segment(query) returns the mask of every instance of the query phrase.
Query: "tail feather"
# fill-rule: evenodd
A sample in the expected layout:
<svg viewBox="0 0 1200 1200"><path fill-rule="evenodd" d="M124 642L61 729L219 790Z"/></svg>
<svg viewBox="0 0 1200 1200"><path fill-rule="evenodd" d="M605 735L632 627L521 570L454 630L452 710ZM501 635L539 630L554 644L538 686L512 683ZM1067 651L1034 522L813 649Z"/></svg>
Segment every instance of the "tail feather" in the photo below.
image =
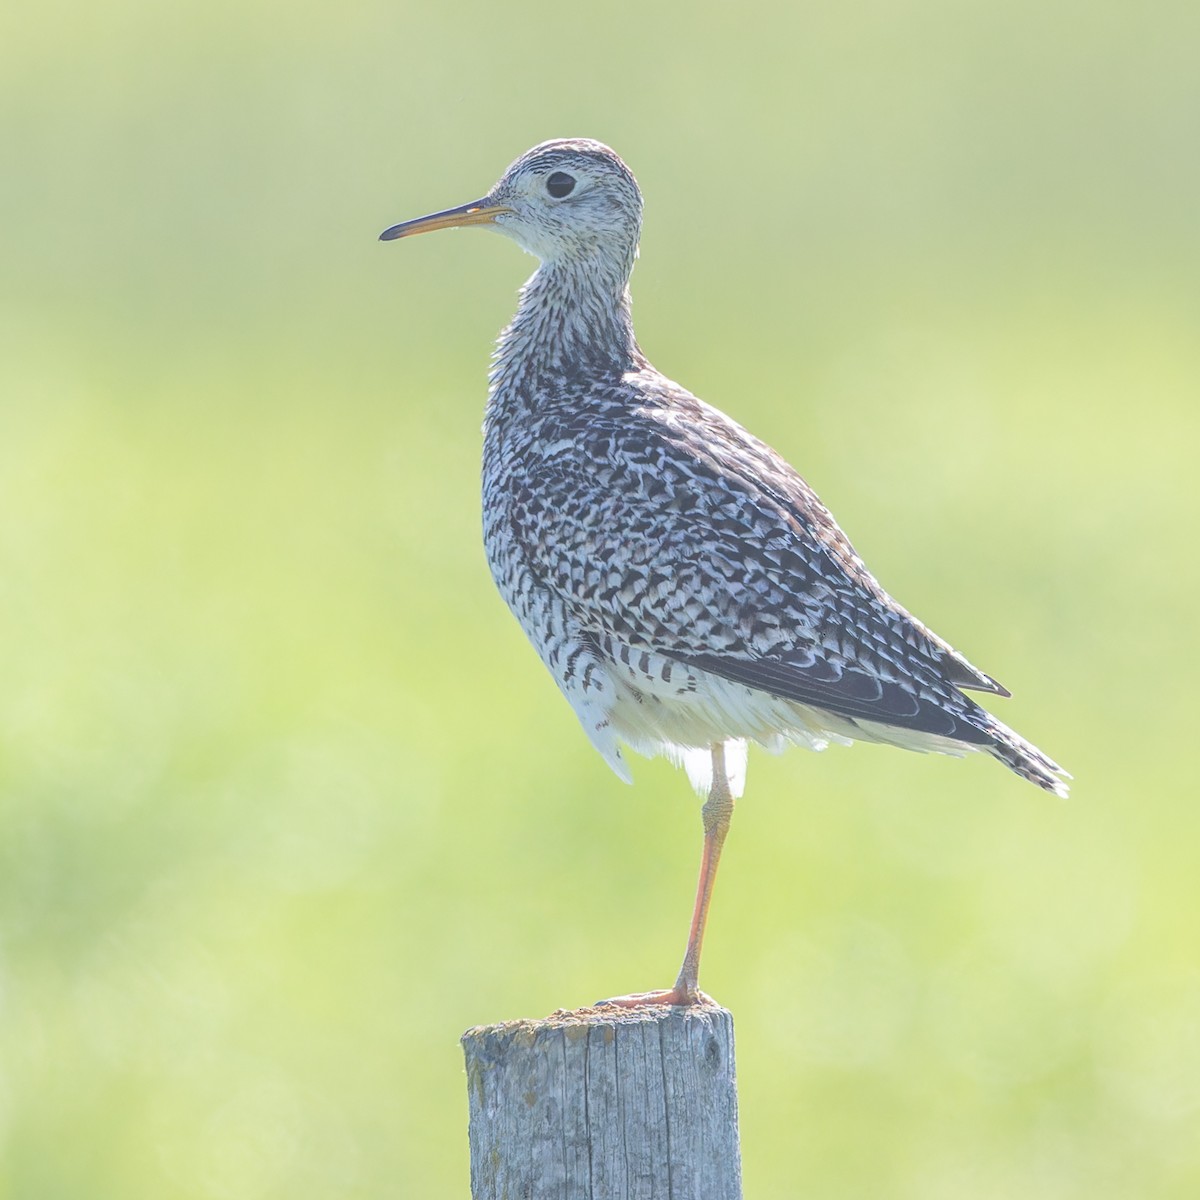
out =
<svg viewBox="0 0 1200 1200"><path fill-rule="evenodd" d="M993 744L987 748L994 756L1021 777L1062 798L1067 798L1069 785L1064 781L1071 778L1070 774L1036 747L992 716L987 727L994 740Z"/></svg>

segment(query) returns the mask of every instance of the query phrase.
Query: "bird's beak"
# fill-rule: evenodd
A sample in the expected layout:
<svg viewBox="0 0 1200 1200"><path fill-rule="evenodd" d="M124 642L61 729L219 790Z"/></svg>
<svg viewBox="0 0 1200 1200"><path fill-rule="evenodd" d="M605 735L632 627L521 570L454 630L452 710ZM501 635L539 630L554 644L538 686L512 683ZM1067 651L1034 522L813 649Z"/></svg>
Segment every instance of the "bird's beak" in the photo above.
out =
<svg viewBox="0 0 1200 1200"><path fill-rule="evenodd" d="M395 225L385 230L378 240L391 240L435 230L475 225L486 225L494 223L497 216L514 211L507 206L493 203L486 198L481 200Z"/></svg>

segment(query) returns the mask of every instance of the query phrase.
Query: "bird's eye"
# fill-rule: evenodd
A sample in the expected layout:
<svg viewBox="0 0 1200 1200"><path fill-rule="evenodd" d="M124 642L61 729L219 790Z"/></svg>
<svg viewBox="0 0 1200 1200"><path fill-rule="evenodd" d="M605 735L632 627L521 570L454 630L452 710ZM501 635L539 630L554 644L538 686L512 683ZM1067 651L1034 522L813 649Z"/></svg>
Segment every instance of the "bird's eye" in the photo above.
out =
<svg viewBox="0 0 1200 1200"><path fill-rule="evenodd" d="M556 171L549 176L546 181L546 189L550 196L557 199L563 198L570 194L575 187L576 181L574 177L564 172Z"/></svg>

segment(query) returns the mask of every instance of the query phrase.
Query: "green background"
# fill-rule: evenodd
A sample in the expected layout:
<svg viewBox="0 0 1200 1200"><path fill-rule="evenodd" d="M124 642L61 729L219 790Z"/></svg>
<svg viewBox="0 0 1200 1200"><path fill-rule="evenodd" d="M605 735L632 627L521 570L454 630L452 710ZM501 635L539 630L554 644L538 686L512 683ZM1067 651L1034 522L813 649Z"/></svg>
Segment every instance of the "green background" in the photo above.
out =
<svg viewBox="0 0 1200 1200"><path fill-rule="evenodd" d="M532 264L504 239L472 231L378 245L387 224L478 197L525 147L550 136L592 135L618 148L649 201L634 294L639 337L656 365L775 444L816 486L889 591L1016 694L995 710L1075 773L1071 800L1049 798L989 761L924 757L873 746L752 759L717 890L701 983L736 1014L746 1195L973 1200L1194 1197L1200 1193L1200 807L1195 800L1200 366L1200 10L1190 0L1144 6L1073 3L517 4L49 3L6 7L0 27L0 1189L5 1200L289 1200L467 1195L466 1094L457 1039L463 1028L671 983L683 945L700 843L698 804L678 771L638 760L631 790L603 766L492 589L478 537L478 456L488 350Z"/></svg>

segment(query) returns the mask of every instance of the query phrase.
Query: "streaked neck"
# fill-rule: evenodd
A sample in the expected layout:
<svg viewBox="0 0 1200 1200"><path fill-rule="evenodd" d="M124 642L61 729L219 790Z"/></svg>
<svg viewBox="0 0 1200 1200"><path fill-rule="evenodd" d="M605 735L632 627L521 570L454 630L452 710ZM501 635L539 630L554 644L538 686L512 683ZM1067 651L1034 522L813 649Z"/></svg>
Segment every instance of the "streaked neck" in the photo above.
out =
<svg viewBox="0 0 1200 1200"><path fill-rule="evenodd" d="M548 378L596 378L618 376L644 361L634 336L627 272L592 259L542 264L521 290L517 313L498 341L490 376L490 398L495 401L505 394L533 399L540 380Z"/></svg>

